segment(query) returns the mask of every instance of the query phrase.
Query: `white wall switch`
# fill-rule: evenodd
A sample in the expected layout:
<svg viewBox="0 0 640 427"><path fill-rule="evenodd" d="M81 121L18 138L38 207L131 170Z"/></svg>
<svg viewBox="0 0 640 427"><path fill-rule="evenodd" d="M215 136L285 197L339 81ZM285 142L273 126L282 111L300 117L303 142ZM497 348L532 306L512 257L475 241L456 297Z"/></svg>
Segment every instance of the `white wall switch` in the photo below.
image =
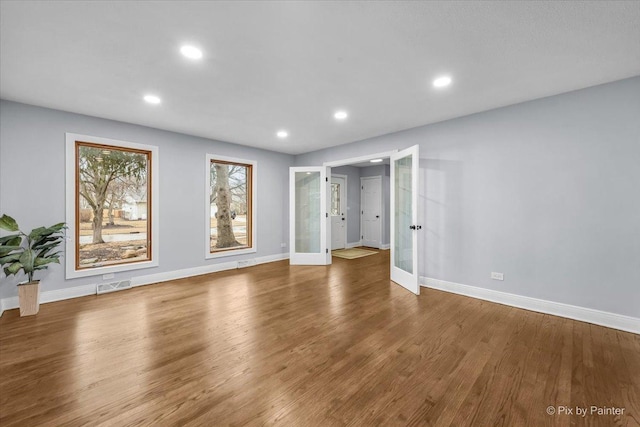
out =
<svg viewBox="0 0 640 427"><path fill-rule="evenodd" d="M504 276L503 273L493 272L491 272L491 279L498 280L504 280Z"/></svg>
<svg viewBox="0 0 640 427"><path fill-rule="evenodd" d="M281 243L281 248L283 248L287 247L287 243L283 243L285 242Z"/></svg>

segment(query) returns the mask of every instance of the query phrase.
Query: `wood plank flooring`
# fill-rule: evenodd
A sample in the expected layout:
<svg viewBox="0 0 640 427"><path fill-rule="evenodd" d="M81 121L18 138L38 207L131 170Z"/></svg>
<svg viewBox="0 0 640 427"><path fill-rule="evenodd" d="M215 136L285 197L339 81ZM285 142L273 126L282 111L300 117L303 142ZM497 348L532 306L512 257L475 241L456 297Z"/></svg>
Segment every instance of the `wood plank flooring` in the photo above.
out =
<svg viewBox="0 0 640 427"><path fill-rule="evenodd" d="M418 298L389 281L389 251L382 251L375 255L353 260L335 258L330 267L291 266L285 261L152 285L121 292L42 305L37 317L19 318L17 310L6 311L0 321L0 426L54 425L174 426L272 425L295 426L583 426L640 426L640 336L632 334L424 288ZM591 415L590 406L624 408L622 415ZM587 416L576 415L576 407L587 407ZM573 415L557 412L571 407ZM548 406L557 414L547 415Z"/></svg>

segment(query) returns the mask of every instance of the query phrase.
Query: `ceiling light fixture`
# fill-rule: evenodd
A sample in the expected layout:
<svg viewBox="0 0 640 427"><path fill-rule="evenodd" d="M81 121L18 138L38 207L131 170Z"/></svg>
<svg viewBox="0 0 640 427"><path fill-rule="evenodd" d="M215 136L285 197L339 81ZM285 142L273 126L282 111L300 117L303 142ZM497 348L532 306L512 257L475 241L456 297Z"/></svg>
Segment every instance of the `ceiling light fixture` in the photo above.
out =
<svg viewBox="0 0 640 427"><path fill-rule="evenodd" d="M185 45L180 48L180 53L181 51L182 55L190 59L201 59L203 55L202 51L196 47L194 46L189 45Z"/></svg>
<svg viewBox="0 0 640 427"><path fill-rule="evenodd" d="M277 136L280 138L284 138L288 137L288 132L284 130L281 130L277 132Z"/></svg>
<svg viewBox="0 0 640 427"><path fill-rule="evenodd" d="M158 97L154 95L146 95L145 94L144 99L147 103L154 104L159 104L161 103L161 99Z"/></svg>
<svg viewBox="0 0 640 427"><path fill-rule="evenodd" d="M447 76L441 76L443 77L439 77L434 80L433 81L433 86L437 88L440 88L448 86L452 81L451 77Z"/></svg>
<svg viewBox="0 0 640 427"><path fill-rule="evenodd" d="M383 161L383 159L374 159L369 161L372 163L379 163Z"/></svg>
<svg viewBox="0 0 640 427"><path fill-rule="evenodd" d="M343 120L347 118L348 116L347 112L345 111L338 111L334 113L334 118L338 120Z"/></svg>

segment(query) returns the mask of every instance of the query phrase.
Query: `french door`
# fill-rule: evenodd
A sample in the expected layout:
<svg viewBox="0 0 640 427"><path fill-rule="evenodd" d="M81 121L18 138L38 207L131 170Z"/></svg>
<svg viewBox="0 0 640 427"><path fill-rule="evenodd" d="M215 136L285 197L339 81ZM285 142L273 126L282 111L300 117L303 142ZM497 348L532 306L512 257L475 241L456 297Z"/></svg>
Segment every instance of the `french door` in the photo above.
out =
<svg viewBox="0 0 640 427"><path fill-rule="evenodd" d="M390 161L391 187L390 185L391 235L391 280L419 296L420 292L418 266L418 234L421 226L417 224L418 216L419 146L415 145L407 149L391 154Z"/></svg>
<svg viewBox="0 0 640 427"><path fill-rule="evenodd" d="M331 242L331 234L330 217L328 213L329 200L330 194L328 190L329 183L327 177L331 177L329 167L290 167L290 265L324 265L331 264L331 256L328 243Z"/></svg>

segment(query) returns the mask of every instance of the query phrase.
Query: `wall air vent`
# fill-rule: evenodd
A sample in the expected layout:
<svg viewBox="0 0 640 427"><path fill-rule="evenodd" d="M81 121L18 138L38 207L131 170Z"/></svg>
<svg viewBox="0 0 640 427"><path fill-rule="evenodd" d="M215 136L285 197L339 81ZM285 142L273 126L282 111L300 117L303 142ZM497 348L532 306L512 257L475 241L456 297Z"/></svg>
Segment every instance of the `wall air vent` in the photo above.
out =
<svg viewBox="0 0 640 427"><path fill-rule="evenodd" d="M238 261L237 266L238 269L247 267L254 266L257 264L255 259L250 259L248 260Z"/></svg>
<svg viewBox="0 0 640 427"><path fill-rule="evenodd" d="M118 291L132 288L131 280L122 280L124 281L119 281L108 283L98 284L96 290L97 295Z"/></svg>

